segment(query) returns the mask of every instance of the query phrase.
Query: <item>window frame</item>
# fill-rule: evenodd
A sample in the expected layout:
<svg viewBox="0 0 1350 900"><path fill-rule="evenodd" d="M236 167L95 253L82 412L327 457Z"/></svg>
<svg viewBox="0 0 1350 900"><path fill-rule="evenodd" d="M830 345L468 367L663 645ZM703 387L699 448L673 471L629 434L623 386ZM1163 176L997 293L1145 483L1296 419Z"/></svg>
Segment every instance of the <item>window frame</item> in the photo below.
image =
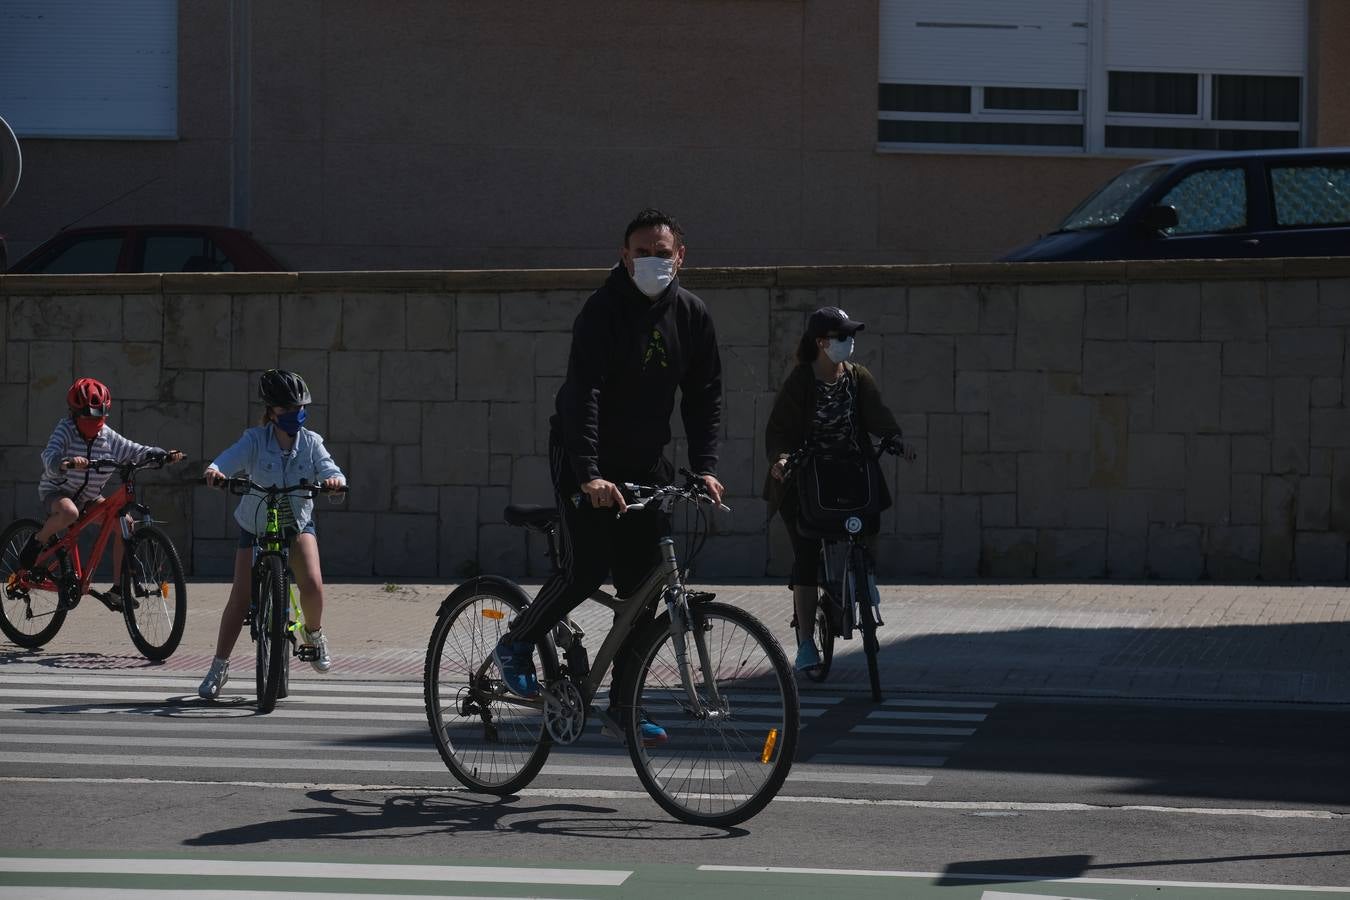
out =
<svg viewBox="0 0 1350 900"><path fill-rule="evenodd" d="M1235 144L1243 150L1242 132L1268 132L1294 135L1290 146L1262 146L1269 141L1248 138L1252 149L1296 149L1308 147L1311 133L1309 88L1311 41L1306 33L1302 36L1301 59L1296 63L1289 55L1265 68L1212 64L1199 69L1193 65L1144 66L1110 65L1106 49L1105 4L1092 3L1086 24L1089 52L1081 84L991 84L949 77L928 83L970 88L971 112L940 114L882 110L878 99L875 153L942 153L1040 156L1166 158L1218 151L1218 147L1125 147L1108 145L1108 128L1190 128L1224 135L1213 140L1216 145ZM1070 120L1082 128L1081 144L995 144L882 141L881 124L883 120L980 122L1006 124L1064 124ZM1299 107L1296 121L1214 119L1216 78L1220 76L1297 78ZM1136 113L1108 111L1110 72L1128 72L1195 75L1197 95L1196 113ZM983 101L986 87L1074 90L1078 93L1078 111L989 110ZM925 84L922 79L897 80L894 71L884 84ZM1167 141L1163 135L1150 135L1161 144Z"/></svg>

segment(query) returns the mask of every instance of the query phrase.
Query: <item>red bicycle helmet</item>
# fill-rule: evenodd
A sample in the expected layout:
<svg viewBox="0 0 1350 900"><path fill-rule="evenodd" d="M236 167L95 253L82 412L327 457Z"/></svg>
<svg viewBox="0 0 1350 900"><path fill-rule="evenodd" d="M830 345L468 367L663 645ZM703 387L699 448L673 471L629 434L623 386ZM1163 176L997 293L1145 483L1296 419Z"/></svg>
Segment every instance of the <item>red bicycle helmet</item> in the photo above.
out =
<svg viewBox="0 0 1350 900"><path fill-rule="evenodd" d="M67 402L77 430L88 442L96 439L102 428L112 401L111 393L107 386L95 379L85 377L77 380L67 392Z"/></svg>
<svg viewBox="0 0 1350 900"><path fill-rule="evenodd" d="M76 415L102 418L106 416L112 401L111 393L107 386L96 379L85 377L76 380L67 392L67 401L70 411Z"/></svg>

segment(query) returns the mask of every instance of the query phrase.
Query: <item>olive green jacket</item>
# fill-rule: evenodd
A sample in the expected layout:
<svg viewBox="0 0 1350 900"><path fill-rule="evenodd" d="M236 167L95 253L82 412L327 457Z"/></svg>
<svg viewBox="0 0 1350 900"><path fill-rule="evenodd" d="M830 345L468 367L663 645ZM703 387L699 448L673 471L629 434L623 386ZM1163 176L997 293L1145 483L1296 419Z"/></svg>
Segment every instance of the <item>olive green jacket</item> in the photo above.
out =
<svg viewBox="0 0 1350 900"><path fill-rule="evenodd" d="M766 455L771 467L779 457L794 451L804 444L809 436L815 405L815 377L812 364L799 364L792 371L778 392L765 432ZM856 383L856 403L860 433L884 437L900 434L901 430L894 416L883 401L876 380L865 366L852 363L844 363ZM769 502L770 516L778 507L784 485L767 473L762 497Z"/></svg>

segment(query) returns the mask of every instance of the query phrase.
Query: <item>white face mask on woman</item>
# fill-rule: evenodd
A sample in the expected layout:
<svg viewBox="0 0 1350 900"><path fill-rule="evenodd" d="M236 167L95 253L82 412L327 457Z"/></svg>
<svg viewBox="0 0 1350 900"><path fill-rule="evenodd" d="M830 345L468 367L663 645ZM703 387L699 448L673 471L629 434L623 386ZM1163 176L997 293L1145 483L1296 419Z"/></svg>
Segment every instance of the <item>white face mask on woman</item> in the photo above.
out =
<svg viewBox="0 0 1350 900"><path fill-rule="evenodd" d="M675 270L675 260L654 256L633 258L633 279L637 287L649 298L655 298L665 291L673 279Z"/></svg>
<svg viewBox="0 0 1350 900"><path fill-rule="evenodd" d="M852 356L854 349L854 338L852 336L843 339L831 338L825 349L826 356L836 364L845 362Z"/></svg>

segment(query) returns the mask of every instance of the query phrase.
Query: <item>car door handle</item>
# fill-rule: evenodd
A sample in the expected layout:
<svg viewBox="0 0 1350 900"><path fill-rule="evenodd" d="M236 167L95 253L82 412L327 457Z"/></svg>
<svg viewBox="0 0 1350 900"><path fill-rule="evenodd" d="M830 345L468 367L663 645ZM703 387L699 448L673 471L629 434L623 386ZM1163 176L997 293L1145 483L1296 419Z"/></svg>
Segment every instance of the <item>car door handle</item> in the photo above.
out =
<svg viewBox="0 0 1350 900"><path fill-rule="evenodd" d="M1254 247L1260 245L1260 240L1254 238L1252 239L1245 239L1240 242L1242 245Z"/></svg>

